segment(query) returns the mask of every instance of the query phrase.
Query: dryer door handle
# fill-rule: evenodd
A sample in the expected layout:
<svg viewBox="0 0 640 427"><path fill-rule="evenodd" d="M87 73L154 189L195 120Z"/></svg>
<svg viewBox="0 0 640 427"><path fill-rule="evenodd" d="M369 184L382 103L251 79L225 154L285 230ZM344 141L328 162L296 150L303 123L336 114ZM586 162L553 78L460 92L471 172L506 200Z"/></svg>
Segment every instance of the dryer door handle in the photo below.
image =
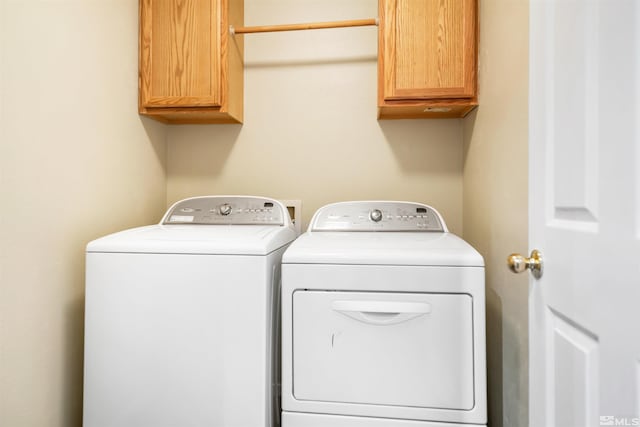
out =
<svg viewBox="0 0 640 427"><path fill-rule="evenodd" d="M401 323L415 318L431 312L431 304L422 302L381 301L353 300L340 300L332 302L332 309L342 314L359 321L370 324L377 325L391 325Z"/></svg>

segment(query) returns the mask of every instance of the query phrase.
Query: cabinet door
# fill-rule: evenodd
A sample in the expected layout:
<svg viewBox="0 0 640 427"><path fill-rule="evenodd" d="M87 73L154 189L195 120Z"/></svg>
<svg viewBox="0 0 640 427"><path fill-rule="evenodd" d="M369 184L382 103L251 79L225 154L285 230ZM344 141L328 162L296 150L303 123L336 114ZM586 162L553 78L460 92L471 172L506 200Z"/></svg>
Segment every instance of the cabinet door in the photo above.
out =
<svg viewBox="0 0 640 427"><path fill-rule="evenodd" d="M476 88L475 78L476 38L476 0L380 0L380 10L382 18L381 58L384 62L382 87L384 100L448 98L471 98L475 96Z"/></svg>
<svg viewBox="0 0 640 427"><path fill-rule="evenodd" d="M220 88L221 74L221 0L141 0L140 7L141 26L140 49L140 94L142 107L164 107L181 106L194 107L221 106L221 92Z"/></svg>

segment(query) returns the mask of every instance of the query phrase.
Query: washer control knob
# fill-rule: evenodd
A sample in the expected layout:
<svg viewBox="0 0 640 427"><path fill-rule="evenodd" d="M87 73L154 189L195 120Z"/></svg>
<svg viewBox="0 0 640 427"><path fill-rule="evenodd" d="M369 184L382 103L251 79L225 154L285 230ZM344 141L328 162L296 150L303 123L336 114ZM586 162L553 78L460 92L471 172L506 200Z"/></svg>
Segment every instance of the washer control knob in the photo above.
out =
<svg viewBox="0 0 640 427"><path fill-rule="evenodd" d="M229 215L232 211L232 207L228 204L224 204L220 206L219 209L220 214L225 216Z"/></svg>
<svg viewBox="0 0 640 427"><path fill-rule="evenodd" d="M377 222L378 222L382 219L383 215L381 211L379 209L375 209L370 212L369 217L372 221Z"/></svg>

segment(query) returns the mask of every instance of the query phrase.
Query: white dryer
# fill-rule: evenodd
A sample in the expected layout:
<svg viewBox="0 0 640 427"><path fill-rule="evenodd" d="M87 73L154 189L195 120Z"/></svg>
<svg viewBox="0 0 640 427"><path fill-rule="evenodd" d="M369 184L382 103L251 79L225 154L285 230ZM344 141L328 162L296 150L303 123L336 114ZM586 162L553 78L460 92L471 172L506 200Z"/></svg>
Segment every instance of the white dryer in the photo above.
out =
<svg viewBox="0 0 640 427"><path fill-rule="evenodd" d="M183 200L172 206L159 224L120 232L88 243L86 257L85 355L83 427L174 427L179 426L262 427L279 425L279 403L277 399L278 360L277 329L281 255L296 235L286 208L278 201L262 197L210 196Z"/></svg>
<svg viewBox="0 0 640 427"><path fill-rule="evenodd" d="M282 286L282 427L420 427L486 425L486 384L484 265L481 255L463 240L449 232L440 214L428 205L406 202L363 201L328 204L316 212L307 231L287 249L283 257Z"/></svg>

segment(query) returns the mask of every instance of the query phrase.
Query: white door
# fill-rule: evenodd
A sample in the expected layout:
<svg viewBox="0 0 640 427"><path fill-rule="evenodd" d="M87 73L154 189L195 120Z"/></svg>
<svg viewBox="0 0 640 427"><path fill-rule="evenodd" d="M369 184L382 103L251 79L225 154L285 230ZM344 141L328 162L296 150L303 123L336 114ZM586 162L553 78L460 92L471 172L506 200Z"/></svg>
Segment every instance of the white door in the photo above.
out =
<svg viewBox="0 0 640 427"><path fill-rule="evenodd" d="M542 278L530 280L530 427L578 427L608 425L640 425L640 182L640 0L531 0L530 41L530 245L543 253L544 269Z"/></svg>

